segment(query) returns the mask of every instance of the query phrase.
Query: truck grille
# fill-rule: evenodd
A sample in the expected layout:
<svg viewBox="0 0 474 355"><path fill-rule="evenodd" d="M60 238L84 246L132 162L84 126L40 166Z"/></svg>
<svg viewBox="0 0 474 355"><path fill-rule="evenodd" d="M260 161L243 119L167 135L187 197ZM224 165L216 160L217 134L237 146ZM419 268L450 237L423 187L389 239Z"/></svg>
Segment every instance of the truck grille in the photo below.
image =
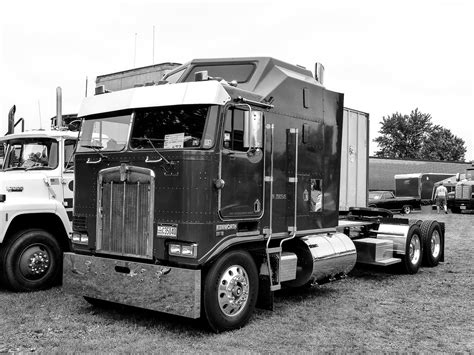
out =
<svg viewBox="0 0 474 355"><path fill-rule="evenodd" d="M460 184L456 186L455 195L456 199L471 199L472 187L473 186L469 185Z"/></svg>
<svg viewBox="0 0 474 355"><path fill-rule="evenodd" d="M97 252L127 256L146 258L152 258L152 243L154 191L154 175L152 170L130 166L124 164L120 167L105 169L99 173L98 196L97 243Z"/></svg>

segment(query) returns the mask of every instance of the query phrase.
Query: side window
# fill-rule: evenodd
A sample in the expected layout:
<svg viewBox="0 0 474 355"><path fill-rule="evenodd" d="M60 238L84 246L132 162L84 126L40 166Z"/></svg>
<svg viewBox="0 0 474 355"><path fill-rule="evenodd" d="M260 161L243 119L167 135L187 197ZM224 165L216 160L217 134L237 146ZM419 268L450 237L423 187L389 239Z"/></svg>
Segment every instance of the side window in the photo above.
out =
<svg viewBox="0 0 474 355"><path fill-rule="evenodd" d="M67 168L72 168L74 164L73 155L76 143L76 141L74 140L66 140L65 143L64 150L65 148L64 155L64 167Z"/></svg>
<svg viewBox="0 0 474 355"><path fill-rule="evenodd" d="M236 108L231 108L227 111L226 115L224 132L223 147L227 149L238 151L246 151L249 149L244 147L244 110Z"/></svg>

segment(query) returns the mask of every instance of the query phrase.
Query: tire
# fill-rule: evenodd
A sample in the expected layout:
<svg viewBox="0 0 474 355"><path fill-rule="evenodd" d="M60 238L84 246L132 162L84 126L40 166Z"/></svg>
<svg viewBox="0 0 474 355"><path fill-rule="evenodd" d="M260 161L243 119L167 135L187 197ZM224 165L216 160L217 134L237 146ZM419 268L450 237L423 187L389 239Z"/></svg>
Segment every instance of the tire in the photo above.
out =
<svg viewBox="0 0 474 355"><path fill-rule="evenodd" d="M406 205L402 207L401 213L403 214L407 214L407 215L411 213L412 211L412 207L408 205Z"/></svg>
<svg viewBox="0 0 474 355"><path fill-rule="evenodd" d="M415 225L411 225L407 234L405 250L405 255L402 256L402 267L404 272L409 274L413 274L417 273L422 263L423 251L421 231L419 225L413 224Z"/></svg>
<svg viewBox="0 0 474 355"><path fill-rule="evenodd" d="M409 224L410 226L414 224L417 224L415 225L421 226L421 225L423 221L418 219L419 220L415 219L409 219Z"/></svg>
<svg viewBox="0 0 474 355"><path fill-rule="evenodd" d="M431 220L425 220L421 225L421 232L423 244L423 264L430 267L434 267L438 265L443 253L444 247L444 241L442 237L441 227L437 221Z"/></svg>
<svg viewBox="0 0 474 355"><path fill-rule="evenodd" d="M248 252L236 250L238 251L232 251L224 255L214 263L206 275L203 291L203 311L208 323L212 330L216 332L232 330L241 327L247 323L253 313L257 301L258 291L258 273L255 263Z"/></svg>
<svg viewBox="0 0 474 355"><path fill-rule="evenodd" d="M2 274L2 279L5 283L7 287L14 291L33 291L47 289L60 282L62 270L62 251L58 242L49 232L41 229L27 229L16 233L6 244L2 250L0 258L0 267Z"/></svg>

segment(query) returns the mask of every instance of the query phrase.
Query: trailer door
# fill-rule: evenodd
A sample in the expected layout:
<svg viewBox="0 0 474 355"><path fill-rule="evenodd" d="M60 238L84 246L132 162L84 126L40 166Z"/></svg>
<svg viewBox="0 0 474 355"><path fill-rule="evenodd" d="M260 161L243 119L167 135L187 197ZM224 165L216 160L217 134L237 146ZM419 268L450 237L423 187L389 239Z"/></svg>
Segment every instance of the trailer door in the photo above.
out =
<svg viewBox="0 0 474 355"><path fill-rule="evenodd" d="M222 219L257 219L261 217L263 213L263 174L264 162L262 150L254 154L256 152L249 152L248 148L244 146L244 134L245 110L241 107L231 107L226 111L221 151L220 177L224 182L224 187L220 190L219 199L219 212Z"/></svg>

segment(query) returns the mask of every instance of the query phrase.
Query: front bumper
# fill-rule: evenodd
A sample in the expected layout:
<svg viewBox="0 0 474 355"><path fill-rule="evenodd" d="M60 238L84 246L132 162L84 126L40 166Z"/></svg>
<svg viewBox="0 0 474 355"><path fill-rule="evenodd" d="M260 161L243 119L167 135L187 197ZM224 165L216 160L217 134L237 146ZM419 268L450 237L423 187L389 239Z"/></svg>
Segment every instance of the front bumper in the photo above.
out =
<svg viewBox="0 0 474 355"><path fill-rule="evenodd" d="M200 317L201 277L201 271L172 267L111 259L71 253L64 253L63 274L63 287L66 292L77 295L163 312L196 319Z"/></svg>

